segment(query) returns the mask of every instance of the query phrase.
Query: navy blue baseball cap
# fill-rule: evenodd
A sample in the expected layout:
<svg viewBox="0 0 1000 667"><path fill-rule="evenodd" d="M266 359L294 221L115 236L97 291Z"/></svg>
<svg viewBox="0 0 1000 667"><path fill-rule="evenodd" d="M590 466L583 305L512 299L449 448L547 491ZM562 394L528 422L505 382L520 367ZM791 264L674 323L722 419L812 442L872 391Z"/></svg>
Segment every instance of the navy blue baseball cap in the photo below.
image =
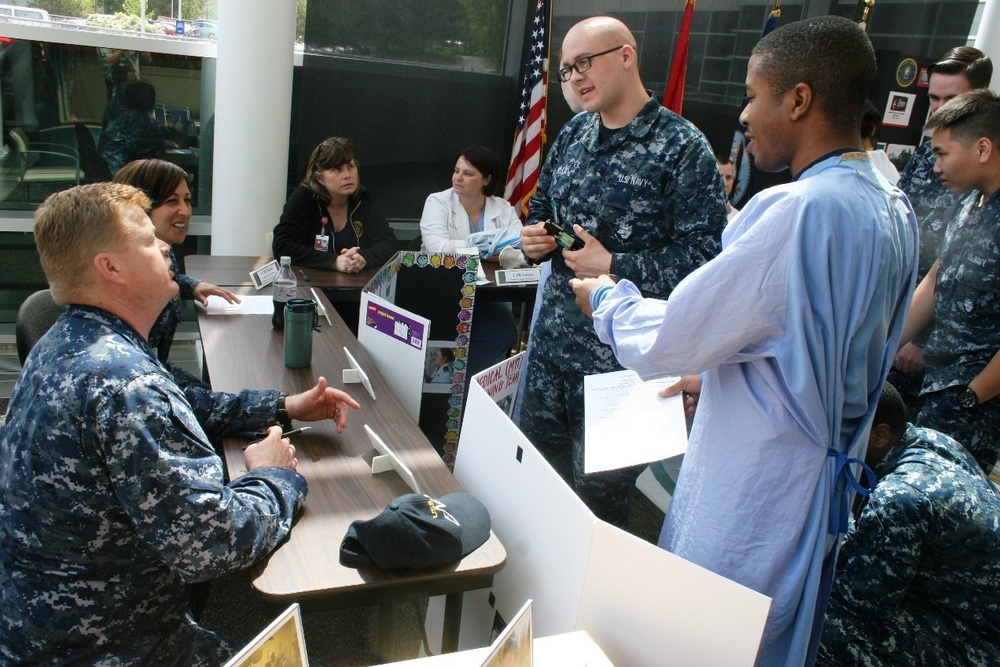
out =
<svg viewBox="0 0 1000 667"><path fill-rule="evenodd" d="M485 543L489 537L491 526L488 510L477 498L465 493L454 493L435 499L423 494L407 494L393 499L381 513L371 520L354 520L341 543L340 560L342 564L353 567L374 565L382 569L439 567L459 561Z"/></svg>

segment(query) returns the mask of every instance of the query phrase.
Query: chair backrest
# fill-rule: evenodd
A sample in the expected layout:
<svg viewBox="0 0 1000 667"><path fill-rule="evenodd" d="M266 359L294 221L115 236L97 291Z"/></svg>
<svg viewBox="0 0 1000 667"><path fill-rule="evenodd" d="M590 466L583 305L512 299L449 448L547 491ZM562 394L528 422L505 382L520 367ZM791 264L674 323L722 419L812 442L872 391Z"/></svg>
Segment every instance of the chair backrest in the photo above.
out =
<svg viewBox="0 0 1000 667"><path fill-rule="evenodd" d="M16 127L10 130L9 133L13 147L18 151L22 153L30 149L30 144L26 134L22 128Z"/></svg>
<svg viewBox="0 0 1000 667"><path fill-rule="evenodd" d="M40 338L48 331L66 307L54 303L50 289L44 289L33 293L22 303L17 313L15 330L17 351L22 367L25 362L30 351Z"/></svg>
<svg viewBox="0 0 1000 667"><path fill-rule="evenodd" d="M273 244L273 231L265 233L265 249L263 254L266 256L271 256L273 252L272 248Z"/></svg>
<svg viewBox="0 0 1000 667"><path fill-rule="evenodd" d="M109 167L98 150L91 131L85 123L79 122L75 124L75 132L81 167L85 175L83 183L92 183L110 181L112 177Z"/></svg>

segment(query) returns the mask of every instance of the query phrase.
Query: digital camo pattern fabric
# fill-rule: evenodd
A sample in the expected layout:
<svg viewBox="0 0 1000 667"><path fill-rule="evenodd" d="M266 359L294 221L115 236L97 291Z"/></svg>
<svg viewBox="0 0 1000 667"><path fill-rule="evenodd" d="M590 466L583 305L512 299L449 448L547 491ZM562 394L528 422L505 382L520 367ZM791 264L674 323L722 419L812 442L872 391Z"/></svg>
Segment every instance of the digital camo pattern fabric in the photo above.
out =
<svg viewBox="0 0 1000 667"><path fill-rule="evenodd" d="M192 300L194 296L194 287L201 281L180 273L178 264L174 251L170 250L169 255L171 264L169 269L173 272L174 280L179 284L179 292L165 307L151 329L148 339L158 358L162 362L166 363L168 358L174 335L179 324L182 320L182 300Z"/></svg>
<svg viewBox="0 0 1000 667"><path fill-rule="evenodd" d="M897 185L909 198L918 222L920 238L920 254L918 268L918 282L929 270L939 255L947 224L955 217L957 207L962 199L962 195L951 192L941 184L940 177L932 171L936 159L929 139L917 147L907 163Z"/></svg>
<svg viewBox="0 0 1000 667"><path fill-rule="evenodd" d="M632 123L599 145L600 115L583 113L570 120L557 137L543 166L537 191L531 202L527 225L550 219L569 231L578 223L615 255L615 273L634 282L645 296L665 298L681 279L719 253L721 234L726 222L725 193L712 152L703 135L688 122L651 99ZM597 372L620 370L609 347L600 343L591 324L576 305L568 280L574 276L558 251L551 256L552 280L546 282L539 321L532 332L532 353L562 359L567 370Z"/></svg>
<svg viewBox="0 0 1000 667"><path fill-rule="evenodd" d="M288 535L294 514L306 495L306 481L295 471L262 467L224 485L222 461L215 455L199 420L221 432L265 427L274 413L275 392L246 392L236 395L202 392L191 405L140 335L121 319L94 308L70 306L32 351L14 391L4 425L0 426L0 615L0 662L41 664L162 665L218 665L232 650L220 638L194 624L188 613L190 584L242 569L268 554Z"/></svg>
<svg viewBox="0 0 1000 667"><path fill-rule="evenodd" d="M842 667L853 665L995 665L1000 646L1000 497L968 452L954 440L938 432L911 426L876 469L879 481L841 549L837 573L828 607L818 664Z"/></svg>
<svg viewBox="0 0 1000 667"><path fill-rule="evenodd" d="M550 219L569 231L578 223L615 255L615 274L633 281L646 296L666 298L679 280L719 253L721 234L726 222L725 190L707 140L695 127L651 98L631 123L601 142L600 114L580 114L569 121L556 138L540 174L538 190L531 201L527 225ZM551 275L543 289L538 320L533 326L521 423L522 432L538 447L583 449L579 430L567 424L569 406L579 393L576 388L564 389L568 382L577 382L582 375L622 370L610 348L599 341L590 321L577 306L567 280L575 276L558 251L551 256ZM577 492L601 518L620 525L623 519L600 500L623 493L638 472L598 474L584 477L581 469L575 471ZM563 468L558 472L568 479L575 475ZM581 454L562 457L582 461Z"/></svg>
<svg viewBox="0 0 1000 667"><path fill-rule="evenodd" d="M960 410L947 389L963 387L982 371L1000 348L1000 253L1000 196L995 194L979 207L979 192L973 192L963 201L959 215L948 227L943 241L937 278L933 329L923 349L927 364L922 392L925 402L918 419L919 425L937 429L959 440L988 472L1000 457L1000 400L995 398L969 411Z"/></svg>

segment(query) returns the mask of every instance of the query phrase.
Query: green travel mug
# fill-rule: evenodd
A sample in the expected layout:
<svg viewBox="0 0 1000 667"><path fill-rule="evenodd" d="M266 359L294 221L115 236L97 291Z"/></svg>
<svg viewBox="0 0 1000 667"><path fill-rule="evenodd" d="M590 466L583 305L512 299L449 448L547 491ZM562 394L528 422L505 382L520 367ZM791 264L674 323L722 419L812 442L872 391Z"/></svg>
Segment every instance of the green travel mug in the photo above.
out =
<svg viewBox="0 0 1000 667"><path fill-rule="evenodd" d="M284 361L286 366L292 368L304 368L311 365L312 347L312 332L319 329L317 306L316 302L310 299L295 298L287 301L284 310Z"/></svg>

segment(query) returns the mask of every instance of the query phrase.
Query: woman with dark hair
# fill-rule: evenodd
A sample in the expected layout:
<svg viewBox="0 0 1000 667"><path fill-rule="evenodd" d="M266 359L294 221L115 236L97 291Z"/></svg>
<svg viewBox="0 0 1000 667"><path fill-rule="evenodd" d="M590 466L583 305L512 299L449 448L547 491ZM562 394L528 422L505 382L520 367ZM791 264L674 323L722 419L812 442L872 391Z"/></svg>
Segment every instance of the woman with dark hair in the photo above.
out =
<svg viewBox="0 0 1000 667"><path fill-rule="evenodd" d="M505 173L499 156L489 148L478 146L465 149L457 157L452 177L452 187L442 192L434 193L427 197L420 222L423 252L431 253L454 252L461 248L478 245L469 241L469 236L474 233L512 227L519 231L522 225L516 211L508 202L498 195L502 193Z"/></svg>
<svg viewBox="0 0 1000 667"><path fill-rule="evenodd" d="M505 173L499 156L489 148L478 146L465 149L457 157L452 176L452 188L427 196L420 224L423 253L453 253L462 248L479 246L471 236L480 233L512 228L513 236L519 236L522 224L514 208L498 194L503 190ZM487 302L476 300L469 349L467 380L480 371L492 365L512 348L517 331L509 303Z"/></svg>
<svg viewBox="0 0 1000 667"><path fill-rule="evenodd" d="M131 162L118 171L113 178L113 182L131 185L144 191L151 201L151 208L147 212L154 226L156 237L172 246L185 240L192 212L188 175L183 169L169 162L157 159L146 159ZM181 319L181 299L196 299L205 306L210 295L220 296L231 303L238 303L239 299L231 292L223 288L180 273L172 247L169 254L174 279L179 285L179 292L164 309L150 331L149 341L161 362L167 362L174 334ZM171 370L180 383L187 374L183 370L170 366Z"/></svg>
<svg viewBox="0 0 1000 667"><path fill-rule="evenodd" d="M272 247L275 258L288 255L294 265L317 269L356 273L368 266L378 267L385 263L398 249L398 242L384 214L369 190L361 186L354 145L345 138L332 137L319 144L311 154L303 181L289 197L274 232Z"/></svg>

